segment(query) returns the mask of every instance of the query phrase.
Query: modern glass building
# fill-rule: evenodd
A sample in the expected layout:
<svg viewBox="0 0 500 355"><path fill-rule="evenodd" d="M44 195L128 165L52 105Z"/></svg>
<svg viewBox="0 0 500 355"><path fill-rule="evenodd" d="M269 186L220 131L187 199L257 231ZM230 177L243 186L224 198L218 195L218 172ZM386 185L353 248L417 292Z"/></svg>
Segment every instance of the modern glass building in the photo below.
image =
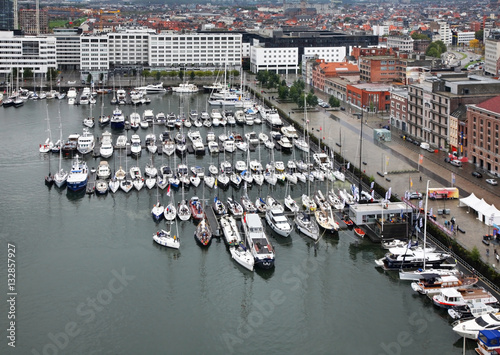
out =
<svg viewBox="0 0 500 355"><path fill-rule="evenodd" d="M0 0L0 30L5 31L10 31L14 30L14 0Z"/></svg>

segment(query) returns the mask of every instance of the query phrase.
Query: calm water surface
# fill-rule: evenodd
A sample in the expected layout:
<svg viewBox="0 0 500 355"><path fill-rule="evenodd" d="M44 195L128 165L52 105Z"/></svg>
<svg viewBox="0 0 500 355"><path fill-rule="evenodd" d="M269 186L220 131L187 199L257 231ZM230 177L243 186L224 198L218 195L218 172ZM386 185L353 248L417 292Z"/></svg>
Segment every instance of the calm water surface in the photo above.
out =
<svg viewBox="0 0 500 355"><path fill-rule="evenodd" d="M69 106L65 101L30 101L20 108L0 108L0 178L1 184L0 289L7 300L6 254L8 242L15 244L17 265L16 348L7 347L6 330L8 326L6 301L0 303L0 323L3 330L0 346L1 354L113 354L194 353L217 354L230 353L313 354L456 354L462 351L462 340L452 332L446 313L434 308L429 300L415 294L408 283L399 281L396 275L382 272L374 268L374 260L384 255L379 246L356 238L351 230L341 231L337 237L325 236L317 245L295 232L287 239L268 232L277 254L275 270L250 273L235 264L223 242L215 239L207 250L200 248L193 239L194 225L191 221L177 224L182 246L178 252L155 245L151 236L164 224L156 225L149 214L156 199L156 190L125 193L121 191L102 197L68 195L66 190L48 189L42 180L49 170L56 172L59 156L39 154L37 146L47 138L47 111L54 142L59 136L59 110L61 115L63 136L82 131L82 119L90 115L90 106ZM152 105L136 108L140 114L148 107L157 112L174 112L206 109L206 94L192 95L181 104L178 96L167 95L152 98ZM212 202L216 192L219 198L240 197L242 191L205 189L201 186L184 191L187 198L195 194ZM285 197L285 186L254 188L249 191L251 196L272 194L281 199ZM188 155L187 163L207 166L209 162L217 163L217 157ZM304 187L296 186L291 189L292 196L299 200ZM271 159L270 152L263 148L260 153L263 163ZM142 169L150 158L144 150L139 162ZM99 159L87 156L88 167L98 166ZM116 150L109 166L118 168L119 160ZM274 160L285 160L291 158L276 151ZM158 155L154 157L157 167L168 160ZM101 110L100 100L91 114L97 118ZM107 97L104 112L110 115L112 110ZM122 157L122 165L135 163L130 158ZM72 161L64 158L62 165L68 170ZM254 126L251 130L268 131L268 127ZM247 159L239 150L233 159ZM127 106L122 108L127 115L135 109ZM224 127L214 128L217 135L223 133ZM95 136L100 136L102 129L94 127ZM467 354L473 354L473 344L469 344ZM168 200L163 191L161 199L165 204ZM139 130L142 139L149 131ZM258 157L259 151L254 151L251 158ZM176 201L182 192L176 191ZM326 188L318 185L310 189Z"/></svg>

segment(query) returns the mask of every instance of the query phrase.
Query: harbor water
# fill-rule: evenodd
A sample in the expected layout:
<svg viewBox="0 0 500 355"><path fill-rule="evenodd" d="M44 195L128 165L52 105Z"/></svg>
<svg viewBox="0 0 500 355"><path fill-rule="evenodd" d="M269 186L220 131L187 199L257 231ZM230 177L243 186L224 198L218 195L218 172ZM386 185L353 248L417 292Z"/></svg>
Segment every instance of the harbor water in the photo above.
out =
<svg viewBox="0 0 500 355"><path fill-rule="evenodd" d="M154 223L150 211L156 200L157 188L104 195L68 194L67 190L44 186L44 177L59 168L58 154L39 154L39 145L47 139L47 116L53 142L59 138L59 120L65 138L72 133L82 133L84 117L101 115L101 100L104 100L104 114L111 115L110 96L104 96L93 107L68 105L66 100L28 101L20 108L0 108L0 179L1 183L0 284L4 299L0 304L1 354L151 354L158 353L199 354L304 354L456 354L462 352L463 340L453 332L447 313L434 307L429 299L413 292L408 282L399 281L397 274L376 269L374 261L385 254L380 246L356 237L351 229L342 230L336 235L325 235L316 243L294 231L288 238L277 236L266 225L266 231L276 251L275 269L250 272L235 264L221 238L213 240L209 248L202 248L194 242L194 222L179 222L171 228L181 239L180 250L165 249L154 243L152 237L166 222ZM183 96L168 94L152 97L149 106L121 106L126 116L135 110L142 115L145 109L188 114L191 109L211 111L206 94ZM8 244L15 245L15 347L9 346L9 303L7 274ZM282 201L288 192L298 201L307 188L303 183L294 186L278 185L271 189L265 182L262 187L252 186L249 190L250 197L271 195ZM224 201L233 195L238 201L243 189L210 189L202 185L184 190L185 199L195 195L211 203L216 196ZM213 157L208 152L205 156L187 155L185 162L190 166L248 159L243 151ZM112 169L140 164L142 171L151 157L145 149L137 161L116 151L108 161ZM251 158L260 158L263 164L271 160L306 159L303 153L287 154L262 148L251 152ZM182 160L155 155L154 162L157 168L167 163L173 168ZM269 132L269 126L233 127L240 132ZM84 157L89 167L97 167L100 159L89 155ZM160 200L166 205L169 200L165 190L160 191ZM311 190L327 188L326 182L311 185ZM105 130L96 125L92 130L97 138ZM71 159L62 159L63 168L70 170ZM466 354L473 354L474 343L467 343ZM336 187L349 189L349 183L334 182ZM151 128L137 131L143 140ZM183 191L176 190L173 197L179 202ZM209 128L219 135L225 127ZM200 127L204 140L208 128ZM112 132L114 140L124 132ZM156 126L155 135L166 128Z"/></svg>

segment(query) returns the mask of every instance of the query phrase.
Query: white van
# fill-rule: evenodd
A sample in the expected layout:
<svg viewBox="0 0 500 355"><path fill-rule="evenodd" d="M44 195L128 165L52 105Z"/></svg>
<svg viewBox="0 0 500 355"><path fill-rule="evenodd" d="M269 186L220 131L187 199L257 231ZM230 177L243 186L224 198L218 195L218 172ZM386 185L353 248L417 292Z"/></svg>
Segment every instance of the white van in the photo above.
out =
<svg viewBox="0 0 500 355"><path fill-rule="evenodd" d="M421 148L426 150L430 148L430 147L429 143L423 142L420 144L420 148Z"/></svg>
<svg viewBox="0 0 500 355"><path fill-rule="evenodd" d="M462 167L462 162L459 160L453 160L449 162L451 163L451 164L458 167Z"/></svg>

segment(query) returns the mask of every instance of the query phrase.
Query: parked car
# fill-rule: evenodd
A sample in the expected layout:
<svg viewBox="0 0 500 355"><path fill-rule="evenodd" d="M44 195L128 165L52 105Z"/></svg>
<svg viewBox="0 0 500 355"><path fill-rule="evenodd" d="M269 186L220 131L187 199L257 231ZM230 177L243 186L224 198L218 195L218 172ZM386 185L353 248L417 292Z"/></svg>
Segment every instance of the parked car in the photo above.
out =
<svg viewBox="0 0 500 355"><path fill-rule="evenodd" d="M477 178L482 178L482 174L480 172L474 171L472 172L472 176L473 176Z"/></svg>
<svg viewBox="0 0 500 355"><path fill-rule="evenodd" d="M455 166L460 167L462 166L462 162L459 160L452 160L450 163Z"/></svg>
<svg viewBox="0 0 500 355"><path fill-rule="evenodd" d="M490 184L493 185L498 185L498 183L496 179L486 179L485 181Z"/></svg>
<svg viewBox="0 0 500 355"><path fill-rule="evenodd" d="M345 107L340 107L340 110L345 111Z"/></svg>
<svg viewBox="0 0 500 355"><path fill-rule="evenodd" d="M447 157L443 160L448 163L452 161L451 160L449 157Z"/></svg>
<svg viewBox="0 0 500 355"><path fill-rule="evenodd" d="M421 200L423 197L422 193L418 192L409 192L408 195L409 199L417 199Z"/></svg>
<svg viewBox="0 0 500 355"><path fill-rule="evenodd" d="M414 145L420 146L421 143L419 141L415 140L413 142Z"/></svg>
<svg viewBox="0 0 500 355"><path fill-rule="evenodd" d="M407 142L412 143L413 143L413 140L409 137L407 137L405 138Z"/></svg>

